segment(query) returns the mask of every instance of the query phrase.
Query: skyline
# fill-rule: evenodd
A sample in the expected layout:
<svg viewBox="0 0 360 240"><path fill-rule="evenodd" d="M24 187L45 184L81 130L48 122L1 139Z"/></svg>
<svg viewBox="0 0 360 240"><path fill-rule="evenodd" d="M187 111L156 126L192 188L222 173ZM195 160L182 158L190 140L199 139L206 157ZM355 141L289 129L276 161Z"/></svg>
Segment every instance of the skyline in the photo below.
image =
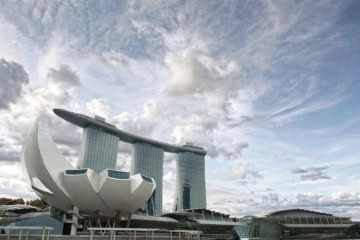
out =
<svg viewBox="0 0 360 240"><path fill-rule="evenodd" d="M360 111L357 107L359 102L360 24L360 1L323 1L197 1L143 1L71 1L0 1L4 7L0 10L0 120L0 196L34 198L22 172L20 164L20 152L26 133L35 117L44 110L51 116L52 134L63 155L74 165L77 160L80 147L82 129L59 119L52 112L52 108L61 108L91 116L98 115L121 130L179 145L191 142L207 151L205 164L208 209L239 216L287 208L305 208L360 220L360 188L357 183L358 179ZM175 154L164 153L163 209L171 212L174 201L175 177ZM130 144L120 143L117 168L124 171L130 171L131 155Z"/></svg>

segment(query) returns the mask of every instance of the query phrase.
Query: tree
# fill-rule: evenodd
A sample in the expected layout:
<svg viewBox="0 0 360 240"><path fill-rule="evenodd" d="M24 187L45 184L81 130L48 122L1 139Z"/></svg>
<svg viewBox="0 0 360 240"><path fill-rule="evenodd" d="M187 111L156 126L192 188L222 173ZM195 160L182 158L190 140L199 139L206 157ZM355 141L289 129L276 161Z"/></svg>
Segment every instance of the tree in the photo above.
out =
<svg viewBox="0 0 360 240"><path fill-rule="evenodd" d="M25 204L25 201L21 198L16 199L8 198L0 198L0 205L10 205L21 204ZM49 206L46 202L41 199L34 199L36 200L31 200L26 202L27 205L29 205L40 208L45 208Z"/></svg>
<svg viewBox="0 0 360 240"><path fill-rule="evenodd" d="M359 236L360 232L360 225L358 224L356 224L346 229L345 232L346 235L351 237L355 237Z"/></svg>
<svg viewBox="0 0 360 240"><path fill-rule="evenodd" d="M36 199L34 200L28 201L27 204L29 204L29 205L43 209L49 206L44 200L40 199Z"/></svg>
<svg viewBox="0 0 360 240"><path fill-rule="evenodd" d="M16 199L6 198L0 198L0 205L10 205L21 204L25 204L25 201L21 198Z"/></svg>

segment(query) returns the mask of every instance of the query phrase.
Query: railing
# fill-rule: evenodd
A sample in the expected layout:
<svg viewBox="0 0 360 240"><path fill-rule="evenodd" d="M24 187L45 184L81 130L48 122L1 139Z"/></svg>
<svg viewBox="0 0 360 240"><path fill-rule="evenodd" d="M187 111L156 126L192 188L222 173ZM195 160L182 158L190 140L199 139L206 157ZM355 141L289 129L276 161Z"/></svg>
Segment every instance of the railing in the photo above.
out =
<svg viewBox="0 0 360 240"><path fill-rule="evenodd" d="M90 232L90 240L92 240L96 232L101 233L99 234L104 235L108 231L110 234L110 240L116 240L116 233L122 233L128 235L128 239L137 239L137 236L147 239L159 239L161 234L161 237L170 238L170 240L174 239L196 239L200 240L200 237L202 233L201 231L183 230L162 230L158 229L138 228L87 228Z"/></svg>
<svg viewBox="0 0 360 240"><path fill-rule="evenodd" d="M26 234L26 240L30 239L29 238L29 231L34 230L42 230L42 240L45 240L45 236L46 234L46 239L49 240L50 231L54 229L50 227L44 227L38 226L40 227L30 226L0 226L0 230L3 229L6 231L7 231L7 239L9 240L10 238L10 230L18 230L19 232L18 236L20 240L22 239L22 235L23 231L27 231ZM47 235L46 233L47 230Z"/></svg>
<svg viewBox="0 0 360 240"><path fill-rule="evenodd" d="M91 239L89 240L98 239L107 239L111 240L130 239L143 239L148 240L146 239L156 240L160 239L173 240L182 240L186 239L190 240L211 239L233 239L231 234L204 234L200 231L186 230L163 230L159 229L137 228L97 228L88 228L90 235L78 235L74 236L68 235L52 235L51 239ZM0 226L0 230L3 229L6 231L7 240L14 239L15 236L20 240L25 238L27 240L36 238L37 239L46 240L50 239L50 231L54 229L50 227L4 226ZM43 231L41 235L38 234L30 235L29 232L35 230L39 230ZM12 230L20 231L15 234L10 234L11 229ZM0 239L6 239L0 236Z"/></svg>
<svg viewBox="0 0 360 240"><path fill-rule="evenodd" d="M233 234L203 234L201 237L201 239L215 239L217 240L222 239L227 240L231 239L232 240L233 238Z"/></svg>

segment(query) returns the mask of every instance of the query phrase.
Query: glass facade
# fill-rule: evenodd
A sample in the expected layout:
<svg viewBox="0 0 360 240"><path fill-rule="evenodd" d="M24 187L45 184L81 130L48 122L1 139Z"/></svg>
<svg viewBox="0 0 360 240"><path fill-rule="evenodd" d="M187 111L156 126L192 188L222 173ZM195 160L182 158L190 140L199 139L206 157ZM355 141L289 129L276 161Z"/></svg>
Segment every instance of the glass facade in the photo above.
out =
<svg viewBox="0 0 360 240"><path fill-rule="evenodd" d="M150 183L153 183L152 179L143 175L141 175L142 179Z"/></svg>
<svg viewBox="0 0 360 240"><path fill-rule="evenodd" d="M76 170L67 170L66 169L65 174L70 175L76 175L85 174L87 173L87 169L78 169Z"/></svg>
<svg viewBox="0 0 360 240"><path fill-rule="evenodd" d="M84 130L82 144L80 152L78 168L89 168L98 173L102 172L105 169L116 169L117 156L119 143L119 138L104 131L100 129L90 126Z"/></svg>
<svg viewBox="0 0 360 240"><path fill-rule="evenodd" d="M132 175L140 173L140 174L146 175L142 176L144 180L148 180L144 178L146 176L153 178L156 184L156 189L153 194L144 207L148 214L152 216L160 216L162 213L162 190L163 172L163 168L164 150L158 147L151 145L143 143L134 143L133 146L131 172Z"/></svg>
<svg viewBox="0 0 360 240"><path fill-rule="evenodd" d="M124 172L113 170L108 170L108 176L113 178L120 179L130 179L130 173L128 172Z"/></svg>
<svg viewBox="0 0 360 240"><path fill-rule="evenodd" d="M346 217L337 217L330 214L323 213L305 210L303 209L289 209L291 210L286 210L274 212L270 214L270 216L277 219L277 223L281 224L285 224L289 225L294 224L351 224L351 219Z"/></svg>
<svg viewBox="0 0 360 240"><path fill-rule="evenodd" d="M199 208L206 209L206 196L205 173L205 156L197 154L185 152L179 152L176 164L177 165L176 188L176 193L174 210L178 211L186 209Z"/></svg>
<svg viewBox="0 0 360 240"><path fill-rule="evenodd" d="M15 226L30 227L34 226L43 227L50 227L54 229L52 231L51 229L51 234L57 235L61 235L63 232L63 226L64 224L60 221L52 217L47 214L42 214L44 215L29 218L24 220L9 224L9 226ZM39 235L43 233L43 231L41 230L29 230L29 234L36 235L34 234ZM10 230L10 234L19 234L21 230ZM22 234L25 235L28 230L23 230Z"/></svg>
<svg viewBox="0 0 360 240"><path fill-rule="evenodd" d="M235 239L249 238L264 239L280 239L282 228L280 225L259 218L250 217L247 219L242 219L243 225L237 226L233 228Z"/></svg>

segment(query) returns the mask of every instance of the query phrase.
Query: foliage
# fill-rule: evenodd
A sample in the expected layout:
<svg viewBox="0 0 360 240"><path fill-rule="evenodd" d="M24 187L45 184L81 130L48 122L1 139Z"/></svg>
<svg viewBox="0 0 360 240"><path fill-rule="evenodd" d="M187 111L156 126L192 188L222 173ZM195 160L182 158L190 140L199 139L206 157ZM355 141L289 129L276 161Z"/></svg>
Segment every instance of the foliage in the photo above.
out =
<svg viewBox="0 0 360 240"><path fill-rule="evenodd" d="M29 205L43 209L49 206L44 200L40 199L37 199L29 201L26 203Z"/></svg>
<svg viewBox="0 0 360 240"><path fill-rule="evenodd" d="M200 226L200 229L198 229L204 232L204 233L211 234L231 234L232 232L233 226L225 226L209 225L207 226Z"/></svg>
<svg viewBox="0 0 360 240"><path fill-rule="evenodd" d="M2 197L4 198L0 198L0 205L10 205L21 204L25 204L25 202L23 198L11 199L13 198L6 198ZM31 200L26 202L27 205L29 205L40 208L45 208L49 206L46 202L41 199L34 199L36 200Z"/></svg>
<svg viewBox="0 0 360 240"><path fill-rule="evenodd" d="M345 230L345 235L353 237L356 237L360 235L360 225L358 224L356 224L350 227Z"/></svg>
<svg viewBox="0 0 360 240"><path fill-rule="evenodd" d="M184 223L180 225L180 230L194 230L192 225L190 224L188 224Z"/></svg>
<svg viewBox="0 0 360 240"><path fill-rule="evenodd" d="M289 233L291 237L292 236L298 236L303 232L299 229L291 229Z"/></svg>
<svg viewBox="0 0 360 240"><path fill-rule="evenodd" d="M23 204L26 202L21 198L16 199L6 198L2 197L4 198L0 198L0 205L8 205Z"/></svg>

